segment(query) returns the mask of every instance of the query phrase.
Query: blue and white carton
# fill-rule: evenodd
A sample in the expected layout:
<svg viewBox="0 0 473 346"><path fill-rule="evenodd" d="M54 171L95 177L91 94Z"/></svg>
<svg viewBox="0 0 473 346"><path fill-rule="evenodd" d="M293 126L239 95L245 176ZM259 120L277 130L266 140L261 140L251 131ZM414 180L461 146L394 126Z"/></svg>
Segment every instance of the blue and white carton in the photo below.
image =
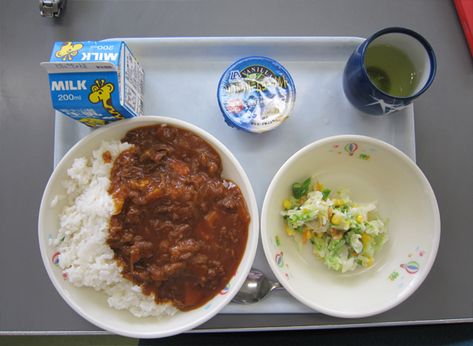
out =
<svg viewBox="0 0 473 346"><path fill-rule="evenodd" d="M125 43L121 41L86 41L84 42L55 42L51 56L50 61L41 63L46 69L49 75L49 83L53 108L78 121L92 127L100 126L118 120L143 115L143 105L144 71Z"/></svg>

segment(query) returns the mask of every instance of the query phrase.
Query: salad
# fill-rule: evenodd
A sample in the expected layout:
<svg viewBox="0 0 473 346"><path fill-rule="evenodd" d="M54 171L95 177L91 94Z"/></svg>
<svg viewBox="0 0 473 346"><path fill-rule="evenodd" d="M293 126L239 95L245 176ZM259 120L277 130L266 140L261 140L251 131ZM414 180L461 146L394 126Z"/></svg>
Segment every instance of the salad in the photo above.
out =
<svg viewBox="0 0 473 346"><path fill-rule="evenodd" d="M359 267L371 267L374 262L375 255L387 240L386 222L381 219L377 212L375 203L356 203L351 200L346 191L340 190L333 192L318 182L312 183L312 179L308 178L301 183L296 182L292 186L293 196L283 201L283 209L281 213L285 221L285 230L288 236L293 237L302 243L311 245L314 255L318 257L331 269L338 272L344 272L351 271Z"/></svg>

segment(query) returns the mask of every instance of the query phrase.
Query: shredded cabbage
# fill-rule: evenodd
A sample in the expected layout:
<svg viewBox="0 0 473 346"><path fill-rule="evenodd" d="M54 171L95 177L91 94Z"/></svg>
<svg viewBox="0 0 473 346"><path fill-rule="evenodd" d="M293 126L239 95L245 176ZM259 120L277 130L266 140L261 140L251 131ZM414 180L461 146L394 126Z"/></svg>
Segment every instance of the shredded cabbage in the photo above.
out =
<svg viewBox="0 0 473 346"><path fill-rule="evenodd" d="M312 185L310 177L303 182L309 187L302 196L297 189L297 199L294 195L283 202L284 209L281 213L286 223L286 233L305 244L311 244L314 255L321 259L327 267L338 272L345 272L354 270L359 267L369 267L373 265L375 255L388 239L387 235L386 222L379 217L375 203L358 204L353 202L346 191L340 190L333 193L318 182ZM293 186L301 186L300 182L295 184Z"/></svg>

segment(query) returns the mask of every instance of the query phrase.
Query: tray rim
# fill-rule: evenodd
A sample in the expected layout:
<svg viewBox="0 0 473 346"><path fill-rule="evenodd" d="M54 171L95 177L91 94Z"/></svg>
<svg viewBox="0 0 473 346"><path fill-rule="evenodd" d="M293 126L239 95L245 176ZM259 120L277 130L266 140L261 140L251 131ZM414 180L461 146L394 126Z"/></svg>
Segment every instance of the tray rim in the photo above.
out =
<svg viewBox="0 0 473 346"><path fill-rule="evenodd" d="M327 330L349 328L385 327L408 326L425 325L444 324L473 323L473 317L469 318L434 319L429 319L402 321L380 322L350 323L318 325L295 325L284 327L257 327L235 328L197 328L181 334L221 333L244 332L286 331L309 330ZM89 331L85 330L71 331L70 330L60 331L0 331L0 336L73 336L116 335L112 333L102 330ZM261 316L267 316L267 314L261 314Z"/></svg>
<svg viewBox="0 0 473 346"><path fill-rule="evenodd" d="M102 41L120 40L131 44L135 43L144 44L158 44L163 46L184 47L191 45L207 44L216 46L221 45L234 46L247 45L252 46L260 44L269 44L273 43L294 45L315 44L343 44L358 44L364 41L366 38L355 36L327 36L322 36L203 36L195 37L189 36L185 37L181 36L171 37L114 37L105 39ZM204 325L190 331L190 333L211 332L259 331L324 329L396 325L421 324L427 324L441 320L421 320L415 321L377 322L349 323L343 322L339 324L333 323L326 324L275 326L247 327L235 327L209 328ZM416 163L415 125L413 103L406 110L412 119L412 145L412 152L406 154ZM81 333L88 334L90 333L100 335L109 333L105 331L63 331L55 332L45 332L51 335L64 335ZM274 312L255 313L225 312L220 312L217 316L221 315L258 316L265 316L279 314ZM54 143L54 168L64 155L57 155L56 150L57 145L55 136ZM473 318L461 318L459 319L451 319L457 322L473 322ZM313 313L307 312L288 312L283 314L311 315ZM57 120L54 127L54 134L56 134L59 128ZM64 116L61 112L55 111L56 116ZM321 314L314 310L313 314ZM0 331L0 335L4 334Z"/></svg>
<svg viewBox="0 0 473 346"><path fill-rule="evenodd" d="M223 39L227 43L229 42L234 44L249 43L257 43L262 41L266 43L277 42L279 43L284 42L296 43L313 42L336 42L345 41L350 42L354 41L361 42L367 38L356 36L327 36L322 36L202 36L194 37L190 36L162 37L115 37L104 39L104 41L122 40L126 42L133 41L154 41L166 43L182 43L186 44L196 42L220 43Z"/></svg>

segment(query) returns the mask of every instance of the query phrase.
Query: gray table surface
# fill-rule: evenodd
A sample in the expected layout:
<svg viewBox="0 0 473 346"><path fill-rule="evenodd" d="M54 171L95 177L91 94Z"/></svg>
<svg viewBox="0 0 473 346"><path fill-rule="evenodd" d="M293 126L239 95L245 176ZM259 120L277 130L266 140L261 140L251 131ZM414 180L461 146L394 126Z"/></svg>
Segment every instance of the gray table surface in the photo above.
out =
<svg viewBox="0 0 473 346"><path fill-rule="evenodd" d="M366 37L381 28L389 26L406 26L424 35L435 49L438 60L437 78L430 90L415 103L417 162L430 181L438 200L442 222L442 236L437 260L427 280L407 301L390 311L372 318L345 320L328 317L321 314L265 315L219 315L202 326L199 330L223 330L239 328L327 328L345 326L473 321L473 263L471 253L473 242L472 222L473 193L473 64L452 2L448 0L325 0L201 0L107 1L69 0L64 16L59 21L40 17L36 1L19 0L15 1L0 0L0 334L43 333L100 333L98 329L77 315L58 295L49 280L42 264L37 243L37 216L42 193L53 167L54 116L49 97L47 74L38 64L48 59L53 42L63 40L96 40L114 37L218 36L355 36Z"/></svg>

